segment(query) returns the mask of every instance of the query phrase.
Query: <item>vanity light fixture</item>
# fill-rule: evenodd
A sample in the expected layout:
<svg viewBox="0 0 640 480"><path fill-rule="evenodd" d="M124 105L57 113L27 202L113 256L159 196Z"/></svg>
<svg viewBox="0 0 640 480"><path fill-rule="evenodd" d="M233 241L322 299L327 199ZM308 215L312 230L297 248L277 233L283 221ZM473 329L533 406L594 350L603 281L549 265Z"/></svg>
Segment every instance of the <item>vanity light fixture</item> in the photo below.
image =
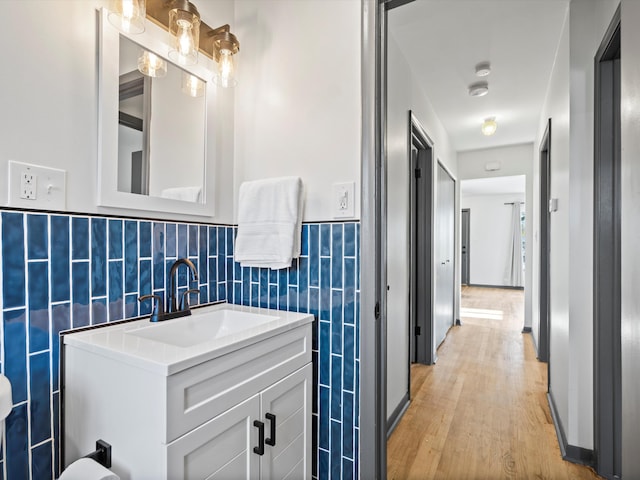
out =
<svg viewBox="0 0 640 480"><path fill-rule="evenodd" d="M235 76L235 68L234 55L239 52L239 42L235 35L230 32L230 26L227 24L213 30L209 34L212 40L213 50L213 56L217 66L217 71L213 78L214 83L224 88L228 88L236 86L238 82Z"/></svg>
<svg viewBox="0 0 640 480"><path fill-rule="evenodd" d="M488 136L494 135L497 129L497 124L495 120L495 117L487 117L482 124L481 129L483 135Z"/></svg>
<svg viewBox="0 0 640 480"><path fill-rule="evenodd" d="M477 82L469 86L468 91L469 95L473 97L480 97L488 94L489 91L487 82Z"/></svg>
<svg viewBox="0 0 640 480"><path fill-rule="evenodd" d="M145 28L145 23L146 7L145 0L112 0L108 16L109 22L121 31L131 34L138 34L144 32Z"/></svg>
<svg viewBox="0 0 640 480"><path fill-rule="evenodd" d="M200 97L204 94L205 88L205 82L197 77L187 72L182 72L182 92L192 97Z"/></svg>
<svg viewBox="0 0 640 480"><path fill-rule="evenodd" d="M201 21L199 13L195 5L187 0L171 0L172 7L169 11L169 31L174 37L174 47L169 53L169 57L174 61L181 65L195 65L197 62L197 55L199 46L200 26Z"/></svg>
<svg viewBox="0 0 640 480"><path fill-rule="evenodd" d="M153 53L143 49L142 53L138 59L138 70L145 75L156 78L164 77L167 73L167 62Z"/></svg>

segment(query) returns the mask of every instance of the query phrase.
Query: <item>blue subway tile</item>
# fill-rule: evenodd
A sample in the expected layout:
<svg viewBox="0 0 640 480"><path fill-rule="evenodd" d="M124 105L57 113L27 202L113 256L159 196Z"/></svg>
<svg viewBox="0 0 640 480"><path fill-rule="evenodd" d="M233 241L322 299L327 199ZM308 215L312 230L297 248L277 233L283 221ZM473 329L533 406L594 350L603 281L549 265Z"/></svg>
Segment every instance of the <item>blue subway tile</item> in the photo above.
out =
<svg viewBox="0 0 640 480"><path fill-rule="evenodd" d="M356 341L355 354L356 358L359 358L360 346L359 342L360 340L360 293L356 291L356 309L355 320L356 330L355 335Z"/></svg>
<svg viewBox="0 0 640 480"><path fill-rule="evenodd" d="M52 359L52 364L53 390L57 390L60 388L59 381L59 364L60 340L59 333L64 330L67 330L71 328L70 308L70 304L66 303L64 304L52 305L52 330L51 337Z"/></svg>
<svg viewBox="0 0 640 480"><path fill-rule="evenodd" d="M219 260L226 257L226 227L217 227L217 253Z"/></svg>
<svg viewBox="0 0 640 480"><path fill-rule="evenodd" d="M234 262L234 266L233 279L236 280L241 280L242 278L242 267L240 263L238 262Z"/></svg>
<svg viewBox="0 0 640 480"><path fill-rule="evenodd" d="M355 276L350 275L351 272L355 272L354 260L346 258L345 261L345 283L343 304L344 310L344 323L349 324L355 324L355 305L356 301L355 296Z"/></svg>
<svg viewBox="0 0 640 480"><path fill-rule="evenodd" d="M208 228L208 256L215 256L217 253L217 231L218 227L210 226Z"/></svg>
<svg viewBox="0 0 640 480"><path fill-rule="evenodd" d="M251 283L250 286L250 305L253 307L258 307L259 305L259 284L257 283Z"/></svg>
<svg viewBox="0 0 640 480"><path fill-rule="evenodd" d="M278 289L277 285L269 285L269 308L273 309L277 309L278 307Z"/></svg>
<svg viewBox="0 0 640 480"><path fill-rule="evenodd" d="M134 293L138 291L138 280L139 276L138 265L138 225L136 221L125 221L125 250L124 254L125 282L125 286L124 291L128 293Z"/></svg>
<svg viewBox="0 0 640 480"><path fill-rule="evenodd" d="M234 279L234 264L233 257L225 257L221 259L224 263L225 267L225 281L232 282Z"/></svg>
<svg viewBox="0 0 640 480"><path fill-rule="evenodd" d="M108 259L122 259L123 255L123 224L122 220L116 219L109 219L108 224Z"/></svg>
<svg viewBox="0 0 640 480"><path fill-rule="evenodd" d="M95 217L91 219L91 276L92 280L91 287L91 296L102 296L106 295L106 271L107 267L106 244L106 220L103 218L97 218Z"/></svg>
<svg viewBox="0 0 640 480"><path fill-rule="evenodd" d="M291 266L288 270L289 278L289 285L292 285L297 286L298 284L299 264L298 259L293 259L292 262Z"/></svg>
<svg viewBox="0 0 640 480"><path fill-rule="evenodd" d="M142 221L139 225L139 253L141 258L150 258L152 254L152 243L151 222L147 221Z"/></svg>
<svg viewBox="0 0 640 480"><path fill-rule="evenodd" d="M153 289L165 289L165 266L164 243L164 223L153 222Z"/></svg>
<svg viewBox="0 0 640 480"><path fill-rule="evenodd" d="M234 282L233 285L233 303L240 304L242 304L242 283L240 282Z"/></svg>
<svg viewBox="0 0 640 480"><path fill-rule="evenodd" d="M48 258L48 218L46 215L36 214L27 214L27 232L28 258L32 260L37 259L44 259Z"/></svg>
<svg viewBox="0 0 640 480"><path fill-rule="evenodd" d="M151 294L152 288L151 280L152 270L152 265L151 260L140 260L140 267L139 288L140 296Z"/></svg>
<svg viewBox="0 0 640 480"><path fill-rule="evenodd" d="M89 264L85 262L72 263L72 297L73 301L72 312L73 328L89 325L89 310L88 308L90 295L89 290Z"/></svg>
<svg viewBox="0 0 640 480"><path fill-rule="evenodd" d="M342 358L337 355L331 355L331 418L340 421L342 418Z"/></svg>
<svg viewBox="0 0 640 480"><path fill-rule="evenodd" d="M12 386L12 395L13 403L16 404L27 400L27 366L26 361L27 357L26 334L26 312L23 308L19 310L5 311L3 314L3 324L4 337L3 341L4 353L4 373L9 380Z"/></svg>
<svg viewBox="0 0 640 480"><path fill-rule="evenodd" d="M14 406L6 421L6 459L5 457L7 476L8 479L29 479L28 434L28 421L27 404Z"/></svg>
<svg viewBox="0 0 640 480"><path fill-rule="evenodd" d="M47 264L43 262L37 262L28 264L29 316L29 349L30 353L41 351L49 348L49 312L48 308L49 302L48 287L49 285Z"/></svg>
<svg viewBox="0 0 640 480"><path fill-rule="evenodd" d="M289 286L288 298L289 296L288 306L287 310L293 312L297 312L298 310L298 291L297 287L293 286Z"/></svg>
<svg viewBox="0 0 640 480"><path fill-rule="evenodd" d="M288 310L288 275L286 269L282 269L278 271L278 293L279 297L278 302L278 308L281 310Z"/></svg>
<svg viewBox="0 0 640 480"><path fill-rule="evenodd" d="M310 286L319 286L319 275L320 265L319 256L320 252L319 248L319 225L313 224L309 226L309 261L310 269L309 282Z"/></svg>
<svg viewBox="0 0 640 480"><path fill-rule="evenodd" d="M331 290L328 288L321 288L320 291L320 298L318 318L321 320L330 321L331 319Z"/></svg>
<svg viewBox="0 0 640 480"><path fill-rule="evenodd" d="M308 312L312 314L317 319L319 319L319 288L310 288L309 293Z"/></svg>
<svg viewBox="0 0 640 480"><path fill-rule="evenodd" d="M329 479L334 480L329 475L329 452L326 450L319 450L318 457L318 480L325 480Z"/></svg>
<svg viewBox="0 0 640 480"><path fill-rule="evenodd" d="M331 366L331 358L330 354L331 350L330 337L330 330L331 326L329 322L319 321L319 357L320 366L319 364L320 375L319 380L321 385L331 385L331 380L330 372Z"/></svg>
<svg viewBox="0 0 640 480"><path fill-rule="evenodd" d="M119 260L109 262L109 293L108 297L109 307L109 321L119 320L123 318L124 297L122 271L123 273L123 262Z"/></svg>
<svg viewBox="0 0 640 480"><path fill-rule="evenodd" d="M354 327L349 325L344 325L344 332L343 340L344 344L344 351L343 356L344 360L343 385L345 390L354 391L354 381L355 383L354 373L355 353L354 349L355 345L355 338L354 340L355 331Z"/></svg>
<svg viewBox="0 0 640 480"><path fill-rule="evenodd" d="M343 418L342 422L343 430L343 456L353 460L354 458L353 442L354 434L354 419L353 415L354 411L353 407L354 397L352 393L348 392L343 392Z"/></svg>
<svg viewBox="0 0 640 480"><path fill-rule="evenodd" d="M342 463L343 461L342 470L342 475L341 480L352 480L355 478L354 475L354 461L346 458L343 458Z"/></svg>
<svg viewBox="0 0 640 480"><path fill-rule="evenodd" d="M188 255L188 225L181 223L177 225L178 233L178 245L177 256L180 258L186 258Z"/></svg>
<svg viewBox="0 0 640 480"><path fill-rule="evenodd" d="M69 217L65 216L51 216L51 287L52 301L57 302L70 300L70 240Z"/></svg>
<svg viewBox="0 0 640 480"><path fill-rule="evenodd" d="M208 247L207 248L208 239L207 234L208 230L208 226L201 225L199 228L199 265L203 266L199 270L199 281L200 285L208 283L208 257L207 253Z"/></svg>
<svg viewBox="0 0 640 480"><path fill-rule="evenodd" d="M250 305L250 268L246 267L242 267L242 305Z"/></svg>
<svg viewBox="0 0 640 480"><path fill-rule="evenodd" d="M198 229L197 225L188 225L188 257L198 256Z"/></svg>
<svg viewBox="0 0 640 480"><path fill-rule="evenodd" d="M53 450L51 441L50 441L37 446L32 449L32 479L44 479L51 478L51 474L53 466L53 461L52 456Z"/></svg>
<svg viewBox="0 0 640 480"><path fill-rule="evenodd" d="M251 282L255 283L259 282L259 267L251 267L250 270L250 276Z"/></svg>
<svg viewBox="0 0 640 480"><path fill-rule="evenodd" d="M356 460L354 463L354 478L356 479L360 478L359 475L359 464L358 460L359 444L359 433L358 429L355 429L354 432L354 458L355 456Z"/></svg>
<svg viewBox="0 0 640 480"><path fill-rule="evenodd" d="M259 292L260 290L259 306L262 308L269 308L269 298L270 290L268 282L268 274L267 269L262 268L260 272L260 277Z"/></svg>
<svg viewBox="0 0 640 480"><path fill-rule="evenodd" d="M177 225L174 223L166 223L166 258L177 258L178 245L177 244Z"/></svg>
<svg viewBox="0 0 640 480"><path fill-rule="evenodd" d="M88 260L90 251L89 246L89 219L85 217L72 217L72 259L77 260Z"/></svg>
<svg viewBox="0 0 640 480"><path fill-rule="evenodd" d="M341 479L342 475L341 471L342 465L342 457L341 453L342 447L342 442L341 425L338 421L331 420L331 443L330 445L331 479Z"/></svg>
<svg viewBox="0 0 640 480"><path fill-rule="evenodd" d="M108 317L107 300L104 298L96 298L98 299L93 299L91 307L92 313L92 325L96 325L108 322Z"/></svg>
<svg viewBox="0 0 640 480"><path fill-rule="evenodd" d="M227 228L226 229L226 250L225 252L227 256L233 256L233 247L236 228L229 227Z"/></svg>
<svg viewBox="0 0 640 480"><path fill-rule="evenodd" d="M331 256L331 224L320 224L320 255L324 257Z"/></svg>
<svg viewBox="0 0 640 480"><path fill-rule="evenodd" d="M356 360L355 365L355 375L356 379L355 384L355 415L354 413L356 427L359 427L359 409L360 401L359 403L360 395L360 380L359 382L360 374L360 364L358 360ZM356 452L358 451L356 447ZM357 442L357 435L356 440Z"/></svg>
<svg viewBox="0 0 640 480"><path fill-rule="evenodd" d="M129 294L125 295L124 318L133 318L139 315L138 294Z"/></svg>
<svg viewBox="0 0 640 480"><path fill-rule="evenodd" d="M49 355L47 351L42 353L30 356L30 411L31 443L34 445L42 442L51 437L51 412L50 395L51 393Z"/></svg>
<svg viewBox="0 0 640 480"><path fill-rule="evenodd" d="M332 290L332 307L331 321L332 329L331 352L335 354L342 354L342 328L343 324L342 317L342 292L339 290Z"/></svg>
<svg viewBox="0 0 640 480"><path fill-rule="evenodd" d="M25 292L26 288L25 277L25 261L24 238L23 215L18 213L8 212L2 212L2 271L4 288L3 289L3 308L12 308L25 306Z"/></svg>
<svg viewBox="0 0 640 480"><path fill-rule="evenodd" d="M217 288L217 260L214 256L208 259L209 271L208 275L209 277L209 301L213 302L218 300L217 293L218 293Z"/></svg>
<svg viewBox="0 0 640 480"><path fill-rule="evenodd" d="M301 255L306 256L308 255L309 251L309 225L305 224L306 225L302 225L301 234L301 247L300 251Z"/></svg>
<svg viewBox="0 0 640 480"><path fill-rule="evenodd" d="M343 224L332 224L332 273L331 288L342 288L343 264L342 246L343 228Z"/></svg>
<svg viewBox="0 0 640 480"><path fill-rule="evenodd" d="M308 290L309 292L308 281L309 270L308 259L305 257L301 257L299 261L299 282L298 286L299 298L299 303L298 308L300 312L308 312Z"/></svg>
<svg viewBox="0 0 640 480"><path fill-rule="evenodd" d="M274 285L278 283L278 270L268 269L269 283L270 284L274 284Z"/></svg>
<svg viewBox="0 0 640 480"><path fill-rule="evenodd" d="M319 448L329 449L329 441L330 433L329 435L330 421L330 388L323 386L319 386L319 439L318 444Z"/></svg>
<svg viewBox="0 0 640 480"><path fill-rule="evenodd" d="M355 246L356 238L356 227L355 223L344 223L344 256L355 257L356 251L356 244Z"/></svg>

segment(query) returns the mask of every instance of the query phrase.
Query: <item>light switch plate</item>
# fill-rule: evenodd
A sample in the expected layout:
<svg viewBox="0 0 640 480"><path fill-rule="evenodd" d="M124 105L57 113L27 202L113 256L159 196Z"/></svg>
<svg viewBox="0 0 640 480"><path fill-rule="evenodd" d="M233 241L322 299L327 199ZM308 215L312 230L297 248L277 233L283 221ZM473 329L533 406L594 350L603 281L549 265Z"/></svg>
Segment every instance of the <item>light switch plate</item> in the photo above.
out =
<svg viewBox="0 0 640 480"><path fill-rule="evenodd" d="M66 210L66 171L58 169L51 168L9 160L8 165L8 177L9 205L15 207L62 211Z"/></svg>
<svg viewBox="0 0 640 480"><path fill-rule="evenodd" d="M334 218L351 218L355 216L355 182L347 182L343 183L333 183L333 202Z"/></svg>

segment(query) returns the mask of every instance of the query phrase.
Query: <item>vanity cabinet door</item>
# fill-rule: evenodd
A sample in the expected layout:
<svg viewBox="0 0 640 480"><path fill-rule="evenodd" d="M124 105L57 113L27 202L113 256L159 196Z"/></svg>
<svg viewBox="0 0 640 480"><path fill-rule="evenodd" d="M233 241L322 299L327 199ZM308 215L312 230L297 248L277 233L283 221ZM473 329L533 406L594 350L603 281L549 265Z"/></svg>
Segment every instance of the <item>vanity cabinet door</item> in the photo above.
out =
<svg viewBox="0 0 640 480"><path fill-rule="evenodd" d="M168 479L202 480L259 479L260 457L253 452L254 447L258 445L258 430L254 425L254 420L260 417L260 395L255 395L204 424L168 445L167 449Z"/></svg>
<svg viewBox="0 0 640 480"><path fill-rule="evenodd" d="M311 431L312 381L312 364L308 364L262 392L261 397L262 403L262 420L265 425L265 453L261 460L261 478L265 480L306 479L311 479ZM275 443L273 440L272 433L275 433Z"/></svg>

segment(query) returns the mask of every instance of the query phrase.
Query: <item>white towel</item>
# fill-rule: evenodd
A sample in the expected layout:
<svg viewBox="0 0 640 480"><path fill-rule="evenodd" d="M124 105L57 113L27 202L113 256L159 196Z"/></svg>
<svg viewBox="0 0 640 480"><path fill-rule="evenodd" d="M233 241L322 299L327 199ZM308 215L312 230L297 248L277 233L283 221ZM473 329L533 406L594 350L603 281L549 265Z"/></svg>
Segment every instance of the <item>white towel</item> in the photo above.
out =
<svg viewBox="0 0 640 480"><path fill-rule="evenodd" d="M161 197L178 200L184 201L195 202L200 202L201 187L193 186L191 187L180 187L163 189L161 192Z"/></svg>
<svg viewBox="0 0 640 480"><path fill-rule="evenodd" d="M249 182L245 182L240 186L238 212L238 232L235 246L234 259L243 266L265 267L279 269L291 267L292 259L300 256L302 216L304 191L302 181L299 177L283 177Z"/></svg>

